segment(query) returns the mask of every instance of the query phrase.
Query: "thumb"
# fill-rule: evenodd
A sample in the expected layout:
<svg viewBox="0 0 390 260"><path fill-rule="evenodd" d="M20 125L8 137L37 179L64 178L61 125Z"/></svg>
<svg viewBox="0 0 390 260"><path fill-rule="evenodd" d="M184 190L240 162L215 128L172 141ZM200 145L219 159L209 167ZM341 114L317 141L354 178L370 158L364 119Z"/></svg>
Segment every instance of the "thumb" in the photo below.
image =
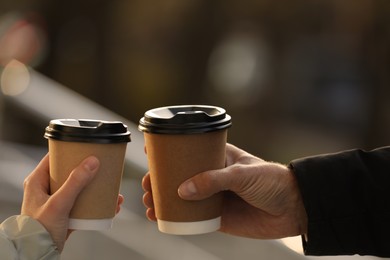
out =
<svg viewBox="0 0 390 260"><path fill-rule="evenodd" d="M62 209L64 214L68 214L72 208L75 201L80 192L91 182L97 171L100 165L99 161L95 156L90 156L80 163L71 173L68 178L58 191L54 193L51 199L54 201L58 201Z"/></svg>
<svg viewBox="0 0 390 260"><path fill-rule="evenodd" d="M213 170L200 173L193 177L187 180L180 185L178 189L178 193L181 198L187 200L199 200L207 198L218 192L225 190L230 190L231 176L226 170L226 168L218 170Z"/></svg>

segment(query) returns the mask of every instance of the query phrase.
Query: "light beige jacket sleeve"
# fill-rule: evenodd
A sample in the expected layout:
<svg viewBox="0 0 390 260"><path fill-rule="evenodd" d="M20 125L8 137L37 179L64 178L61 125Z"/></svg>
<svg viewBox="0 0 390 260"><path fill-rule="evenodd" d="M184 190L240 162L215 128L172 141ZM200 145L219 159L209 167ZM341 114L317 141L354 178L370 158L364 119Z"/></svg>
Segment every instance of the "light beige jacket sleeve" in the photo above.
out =
<svg viewBox="0 0 390 260"><path fill-rule="evenodd" d="M60 255L50 235L42 225L38 221L27 216L19 215L17 216L13 216L5 220L0 226L0 257L3 260L56 260L60 259Z"/></svg>

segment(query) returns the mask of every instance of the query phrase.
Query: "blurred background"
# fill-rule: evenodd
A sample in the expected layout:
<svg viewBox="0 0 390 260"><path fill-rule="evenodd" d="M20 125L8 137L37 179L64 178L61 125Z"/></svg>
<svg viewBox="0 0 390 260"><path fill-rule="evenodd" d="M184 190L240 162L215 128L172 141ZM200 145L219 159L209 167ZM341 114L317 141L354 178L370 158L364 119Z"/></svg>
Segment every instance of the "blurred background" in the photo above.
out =
<svg viewBox="0 0 390 260"><path fill-rule="evenodd" d="M390 2L386 0L319 0L315 1L263 0L224 1L220 0L176 0L156 1L140 0L84 1L4 0L0 2L0 62L3 67L14 58L43 76L51 79L137 125L146 110L160 106L184 104L209 104L224 107L233 119L228 141L264 159L285 163L300 157L355 148L371 149L390 144ZM46 151L46 140L42 138L44 128L48 122L34 112L15 101L24 91L5 84L7 76L2 72L0 103L0 140L19 146L28 147L28 153L35 161ZM38 103L44 103L54 97L42 95ZM55 110L54 106L46 106L47 111ZM63 108L74 105L69 101ZM0 149L7 154L4 144Z"/></svg>
<svg viewBox="0 0 390 260"><path fill-rule="evenodd" d="M248 1L201 1L197 0L139 1L40 1L4 0L0 5L0 60L3 64L14 58L136 123L146 110L154 107L177 104L212 104L224 107L234 119L234 126L231 130L229 141L263 158L286 162L300 156L357 147L368 149L389 144L390 117L389 84L390 3L385 0L333 1L270 1L266 0ZM46 145L40 135L16 136L12 128L10 133L4 133L5 137L35 144Z"/></svg>

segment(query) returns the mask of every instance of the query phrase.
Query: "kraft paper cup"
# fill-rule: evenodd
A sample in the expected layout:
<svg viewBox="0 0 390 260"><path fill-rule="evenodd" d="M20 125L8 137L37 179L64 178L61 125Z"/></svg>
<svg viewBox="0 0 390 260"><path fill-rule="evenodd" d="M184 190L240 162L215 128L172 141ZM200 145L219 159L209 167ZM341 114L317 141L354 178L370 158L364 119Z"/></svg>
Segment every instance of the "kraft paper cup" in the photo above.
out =
<svg viewBox="0 0 390 260"><path fill-rule="evenodd" d="M127 127L120 122L114 121L83 120L67 119L59 119L57 120L52 120L46 129L44 137L48 139L50 167L50 188L52 194L56 192L66 180L73 169L77 167L85 158L92 155L98 158L100 162L100 167L94 179L79 195L70 213L69 229L90 230L98 230L111 228L117 205L117 200L119 192L124 165L124 158L126 150L127 142L130 142L130 132L127 131Z"/></svg>
<svg viewBox="0 0 390 260"><path fill-rule="evenodd" d="M220 228L223 194L220 193L201 201L187 201L180 198L178 194L178 188L184 181L197 174L206 170L219 169L225 167L225 150L227 138L227 128L231 126L230 116L226 114L225 110L219 107L199 105L195 106L190 105L186 106L175 106L158 108L147 111L140 121L139 128L144 134L156 216L159 230L165 233L180 235L201 234L215 231Z"/></svg>

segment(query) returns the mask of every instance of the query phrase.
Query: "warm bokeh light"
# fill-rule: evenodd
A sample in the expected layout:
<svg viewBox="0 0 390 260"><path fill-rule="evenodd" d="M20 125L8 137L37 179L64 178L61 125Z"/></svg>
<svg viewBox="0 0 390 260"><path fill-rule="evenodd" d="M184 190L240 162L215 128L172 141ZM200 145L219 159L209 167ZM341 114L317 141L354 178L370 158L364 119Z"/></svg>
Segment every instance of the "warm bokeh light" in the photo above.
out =
<svg viewBox="0 0 390 260"><path fill-rule="evenodd" d="M256 102L256 95L261 91L264 84L264 80L267 74L268 52L266 44L260 36L253 32L233 32L214 49L210 56L208 67L208 75L212 85L220 95L226 95L233 98L230 100L241 105Z"/></svg>
<svg viewBox="0 0 390 260"><path fill-rule="evenodd" d="M0 64L3 66L12 60L16 59L30 65L35 65L39 63L46 52L47 42L46 35L42 29L36 22L39 16L35 14L27 15L23 15L16 12L10 12L0 17Z"/></svg>
<svg viewBox="0 0 390 260"><path fill-rule="evenodd" d="M28 68L22 63L16 60L12 60L4 69L1 74L0 82L0 86L1 92L5 95L11 96L15 96L21 94L27 89L30 82L30 76Z"/></svg>

